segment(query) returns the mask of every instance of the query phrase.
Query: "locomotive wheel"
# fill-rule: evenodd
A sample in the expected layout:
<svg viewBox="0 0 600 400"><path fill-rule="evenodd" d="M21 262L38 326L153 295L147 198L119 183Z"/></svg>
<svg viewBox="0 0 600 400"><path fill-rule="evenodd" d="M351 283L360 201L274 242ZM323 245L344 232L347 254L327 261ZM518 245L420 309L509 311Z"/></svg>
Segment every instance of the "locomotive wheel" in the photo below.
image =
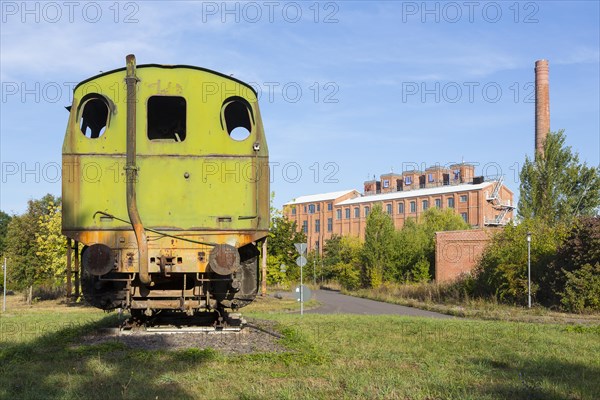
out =
<svg viewBox="0 0 600 400"><path fill-rule="evenodd" d="M239 290L235 294L231 306L234 309L238 309L250 304L256 297L258 290L258 257L253 257L246 260L241 263L241 267L234 276L234 282L236 281L240 282Z"/></svg>
<svg viewBox="0 0 600 400"><path fill-rule="evenodd" d="M110 310L122 307L126 296L125 287L125 282L116 281L110 281L111 273L104 275L101 277L93 275L87 268L82 268L81 275L81 287L83 296L86 302L92 306L106 310ZM84 257L88 247L84 247L82 251L82 257Z"/></svg>

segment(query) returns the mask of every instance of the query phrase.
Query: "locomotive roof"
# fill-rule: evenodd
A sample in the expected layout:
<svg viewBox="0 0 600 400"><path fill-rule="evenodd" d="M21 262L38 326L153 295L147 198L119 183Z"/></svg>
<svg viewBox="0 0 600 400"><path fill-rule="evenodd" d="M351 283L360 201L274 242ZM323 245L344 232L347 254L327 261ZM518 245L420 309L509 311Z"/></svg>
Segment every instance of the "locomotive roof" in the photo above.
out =
<svg viewBox="0 0 600 400"><path fill-rule="evenodd" d="M240 80L225 74L206 68L188 65L173 65L151 64L144 64L136 66L136 69L143 68L151 68L149 67L168 69L189 69L202 71L214 74L219 76L236 82L243 85L252 90L253 93L258 96L257 91L253 87L246 83ZM76 90L79 86L103 76L109 75L118 72L122 71L126 71L126 67L122 67L95 75L82 81L75 86L74 90Z"/></svg>

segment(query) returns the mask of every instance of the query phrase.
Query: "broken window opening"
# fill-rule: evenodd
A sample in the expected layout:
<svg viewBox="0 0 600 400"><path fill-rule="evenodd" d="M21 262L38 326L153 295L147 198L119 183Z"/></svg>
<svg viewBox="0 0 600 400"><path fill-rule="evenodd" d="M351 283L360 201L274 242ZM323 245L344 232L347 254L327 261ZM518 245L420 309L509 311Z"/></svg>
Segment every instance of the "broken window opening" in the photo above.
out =
<svg viewBox="0 0 600 400"><path fill-rule="evenodd" d="M98 138L104 134L108 125L109 111L110 110L108 102L102 95L96 94L89 94L82 99L79 116L80 120L80 129L84 136L93 139Z"/></svg>
<svg viewBox="0 0 600 400"><path fill-rule="evenodd" d="M148 139L153 140L183 142L186 137L186 102L185 98L178 96L152 96L148 98L147 107L147 131Z"/></svg>
<svg viewBox="0 0 600 400"><path fill-rule="evenodd" d="M240 97L233 97L228 99L223 103L221 121L224 128L228 133L231 138L237 141L241 141L246 139L251 135L254 119L250 104L244 99Z"/></svg>

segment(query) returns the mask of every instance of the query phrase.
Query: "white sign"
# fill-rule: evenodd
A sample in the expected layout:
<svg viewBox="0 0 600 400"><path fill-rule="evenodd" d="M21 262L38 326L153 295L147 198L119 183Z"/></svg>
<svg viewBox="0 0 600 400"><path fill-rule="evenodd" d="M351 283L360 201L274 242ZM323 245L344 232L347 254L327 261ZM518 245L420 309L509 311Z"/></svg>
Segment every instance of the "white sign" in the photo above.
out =
<svg viewBox="0 0 600 400"><path fill-rule="evenodd" d="M307 244L305 243L295 243L294 245L298 253L301 255L305 254L307 249Z"/></svg>
<svg viewBox="0 0 600 400"><path fill-rule="evenodd" d="M303 256L301 254L296 260L297 265L301 267L304 267L307 263L307 259Z"/></svg>

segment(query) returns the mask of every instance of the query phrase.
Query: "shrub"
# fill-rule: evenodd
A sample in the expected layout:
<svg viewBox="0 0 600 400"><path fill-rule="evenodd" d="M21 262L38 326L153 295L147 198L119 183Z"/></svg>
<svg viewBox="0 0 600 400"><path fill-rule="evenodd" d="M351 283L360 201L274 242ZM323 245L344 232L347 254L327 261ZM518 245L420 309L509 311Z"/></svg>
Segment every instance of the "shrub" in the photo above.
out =
<svg viewBox="0 0 600 400"><path fill-rule="evenodd" d="M286 279L286 272L281 272L281 265L284 264L281 257L268 254L267 257L267 284L271 285L283 283Z"/></svg>
<svg viewBox="0 0 600 400"><path fill-rule="evenodd" d="M528 286L527 271L527 232L531 232L531 264L532 296L535 297L540 287L544 285L545 276L565 235L566 230L564 225L551 226L541 220L527 220L516 226L507 226L496 234L486 249L475 271L474 294L478 297L494 297L499 301L522 304L526 303Z"/></svg>
<svg viewBox="0 0 600 400"><path fill-rule="evenodd" d="M430 277L430 263L426 258L422 258L416 262L413 268L411 269L410 274L414 282L425 282L429 281Z"/></svg>
<svg viewBox="0 0 600 400"><path fill-rule="evenodd" d="M587 217L576 220L569 232L564 241L560 246L553 261L544 272L542 283L543 293L543 300L549 304L562 304L562 299L567 283L568 277L567 272L574 273L588 264L594 266L600 262L600 217Z"/></svg>
<svg viewBox="0 0 600 400"><path fill-rule="evenodd" d="M354 265L350 263L339 262L332 267L332 271L334 272L337 277L338 282L341 284L343 288L349 290L353 290L357 289L360 285L361 281L360 276L360 269Z"/></svg>
<svg viewBox="0 0 600 400"><path fill-rule="evenodd" d="M584 265L579 269L573 272L564 271L566 282L564 291L561 298L561 304L565 310L579 313L587 311L600 311L600 262L592 266L590 263Z"/></svg>

